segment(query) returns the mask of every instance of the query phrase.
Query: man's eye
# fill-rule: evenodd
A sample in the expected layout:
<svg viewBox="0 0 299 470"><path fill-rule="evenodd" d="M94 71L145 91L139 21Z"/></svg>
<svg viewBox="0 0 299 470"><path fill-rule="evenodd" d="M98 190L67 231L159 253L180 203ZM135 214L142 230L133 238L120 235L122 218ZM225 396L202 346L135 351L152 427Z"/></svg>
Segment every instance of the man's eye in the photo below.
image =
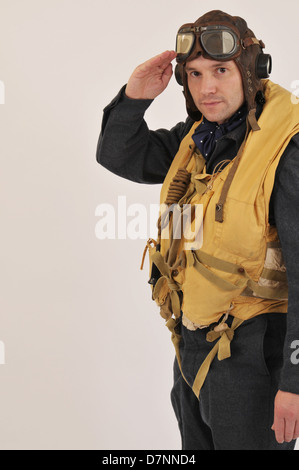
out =
<svg viewBox="0 0 299 470"><path fill-rule="evenodd" d="M219 67L218 70L219 73L222 74L226 72L226 68L223 67Z"/></svg>

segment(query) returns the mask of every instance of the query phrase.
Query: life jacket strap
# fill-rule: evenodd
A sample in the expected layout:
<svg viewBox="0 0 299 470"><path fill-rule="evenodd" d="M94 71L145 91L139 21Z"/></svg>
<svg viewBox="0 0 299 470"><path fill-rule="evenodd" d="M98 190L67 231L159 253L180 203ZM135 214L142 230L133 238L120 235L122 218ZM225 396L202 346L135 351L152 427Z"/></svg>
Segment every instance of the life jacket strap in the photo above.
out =
<svg viewBox="0 0 299 470"><path fill-rule="evenodd" d="M175 349L176 357L181 374L183 378L190 387L192 387L191 386L184 375L182 369L182 368L179 345L181 340L181 336L178 331L179 323L180 325L181 319L179 318L170 318L166 323L167 328L168 328L171 333L171 339Z"/></svg>
<svg viewBox="0 0 299 470"><path fill-rule="evenodd" d="M155 252L151 257L152 263L156 265L161 274L161 276L158 280L153 289L153 299L159 299L161 291L163 293L162 296L165 297L165 283L167 283L168 291L170 297L172 310L173 314L177 319L180 315L181 311L181 303L180 298L178 293L181 289L180 285L174 280L172 276L172 272L177 268L178 264L183 265L185 264L184 257L183 251L179 259L179 263L171 268L168 266L160 252Z"/></svg>
<svg viewBox="0 0 299 470"><path fill-rule="evenodd" d="M199 399L201 389L203 385L209 370L212 362L216 355L219 361L229 358L231 354L230 344L234 336L234 331L244 322L241 319L234 317L231 327L228 327L227 323L222 323L223 327L225 325L227 326L219 331L215 331L215 329L207 333L206 337L207 341L212 342L219 338L217 342L212 349L200 367L198 371L192 386L192 389L197 398Z"/></svg>
<svg viewBox="0 0 299 470"><path fill-rule="evenodd" d="M210 368L212 361L217 356L219 361L229 358L231 354L230 344L234 336L234 332L244 321L235 317L230 328L225 322L222 322L212 330L208 332L206 338L208 342L212 342L218 339L218 340L200 367L197 373L194 381L191 386L183 373L179 346L181 340L181 336L178 331L178 327L180 322L180 318L171 318L165 323L171 333L171 339L174 346L178 364L182 377L191 388L197 398L200 399L200 392Z"/></svg>
<svg viewBox="0 0 299 470"><path fill-rule="evenodd" d="M278 281L281 283L281 287L270 287L262 285L252 279L244 268L240 265L228 262L215 257L200 250L194 251L189 250L185 252L188 266L193 266L200 274L223 290L226 291L234 291L249 289L248 294L267 299L276 299L283 300L288 298L287 279L286 272L274 270L274 269L263 268L260 278L273 281ZM240 274L240 279L234 284L221 278L208 268L206 266L214 268L221 271L233 274Z"/></svg>

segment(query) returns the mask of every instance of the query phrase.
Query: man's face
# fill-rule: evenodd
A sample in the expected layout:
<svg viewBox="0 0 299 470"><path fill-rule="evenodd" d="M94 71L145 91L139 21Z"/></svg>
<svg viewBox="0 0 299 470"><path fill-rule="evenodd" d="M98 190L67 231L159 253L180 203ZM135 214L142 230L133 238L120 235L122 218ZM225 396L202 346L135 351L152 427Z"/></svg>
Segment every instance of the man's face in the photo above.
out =
<svg viewBox="0 0 299 470"><path fill-rule="evenodd" d="M240 107L244 101L244 96L242 80L240 72L234 61L221 62L214 60L206 59L201 56L187 63L185 68L187 75L189 89L195 104L198 109L207 120L221 124L227 121Z"/></svg>

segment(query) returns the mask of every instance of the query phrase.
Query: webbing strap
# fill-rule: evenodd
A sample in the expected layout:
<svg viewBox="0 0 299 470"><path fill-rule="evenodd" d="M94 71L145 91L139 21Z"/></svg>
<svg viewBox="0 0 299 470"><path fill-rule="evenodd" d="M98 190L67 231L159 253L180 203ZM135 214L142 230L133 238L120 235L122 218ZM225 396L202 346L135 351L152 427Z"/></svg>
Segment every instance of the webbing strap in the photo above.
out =
<svg viewBox="0 0 299 470"><path fill-rule="evenodd" d="M249 278L247 285L253 292L257 296L261 298L277 300L287 300L288 298L288 291L287 287L275 288L264 286L262 286L250 279Z"/></svg>
<svg viewBox="0 0 299 470"><path fill-rule="evenodd" d="M208 268L203 265L208 264L213 267L219 270L227 272L233 272L231 269L228 271L226 264L232 264L210 256L205 254L203 257L201 253L200 257L189 249L186 253L187 262L189 266L193 266L198 272L211 282L219 287L225 291L237 290L241 290L246 284L243 279L241 279L240 285L235 285L230 282L223 279L218 276ZM231 265L234 270L235 272L235 265Z"/></svg>
<svg viewBox="0 0 299 470"><path fill-rule="evenodd" d="M287 287L275 288L260 285L252 279L243 267L215 257L199 250L195 252L190 250L186 252L187 262L189 266L194 266L195 269L207 279L223 290L239 290L248 287L258 296L267 299L287 299L288 295L288 291ZM240 275L241 277L236 284L230 282L223 279L218 276L204 265L207 265L220 271ZM286 274L278 271L264 268L261 277L268 280L282 280L286 281Z"/></svg>
<svg viewBox="0 0 299 470"><path fill-rule="evenodd" d="M231 185L236 172L246 143L250 128L249 118L247 116L247 124L245 137L240 147L236 156L232 161L233 161L232 165L224 182L218 202L216 205L215 216L215 221L222 223L223 221L223 208L226 201L227 196L229 189Z"/></svg>
<svg viewBox="0 0 299 470"><path fill-rule="evenodd" d="M183 378L189 386L191 386L190 385L185 377L183 373L182 368L180 353L179 346L181 338L181 336L176 330L176 328L181 320L179 318L173 319L175 318L170 318L166 323L166 325L171 333L171 339L174 346L177 360L180 371Z"/></svg>
<svg viewBox="0 0 299 470"><path fill-rule="evenodd" d="M151 261L156 265L162 275L165 276L170 277L170 271L168 266L165 262L163 257L161 253L156 251L153 254L151 257Z"/></svg>
<svg viewBox="0 0 299 470"><path fill-rule="evenodd" d="M180 315L180 299L178 293L180 286L172 279L171 275L171 271L160 252L155 252L151 257L152 262L156 265L161 274L161 276L158 280L153 290L153 298L155 299L157 298L162 287L166 281L170 290L169 294L170 296L173 314L177 317L181 316Z"/></svg>
<svg viewBox="0 0 299 470"><path fill-rule="evenodd" d="M278 281L283 282L287 282L287 280L286 271L280 271L274 270L267 268L263 268L263 270L261 274L261 277L268 280Z"/></svg>
<svg viewBox="0 0 299 470"><path fill-rule="evenodd" d="M175 349L178 364L182 377L191 388L195 395L199 400L200 391L203 385L213 360L217 354L220 361L230 357L231 353L230 344L234 335L234 331L243 323L242 319L234 318L230 329L226 323L221 324L222 328L220 331L212 330L208 332L206 337L207 341L212 342L219 338L219 339L210 352L200 367L197 373L194 381L192 387L191 387L183 373L179 347L181 335L175 330L181 320L172 318L165 323L171 333L171 339Z"/></svg>
<svg viewBox="0 0 299 470"><path fill-rule="evenodd" d="M219 339L210 352L202 364L198 371L193 384L192 389L194 393L199 400L200 391L203 385L209 370L212 362L216 355L216 353L219 361L223 360L231 356L230 344L234 336L234 332L244 321L235 317L230 328L228 327L221 331L217 331L213 330L208 333L206 337L207 341L211 342L219 338ZM228 326L224 322L223 326L224 325Z"/></svg>

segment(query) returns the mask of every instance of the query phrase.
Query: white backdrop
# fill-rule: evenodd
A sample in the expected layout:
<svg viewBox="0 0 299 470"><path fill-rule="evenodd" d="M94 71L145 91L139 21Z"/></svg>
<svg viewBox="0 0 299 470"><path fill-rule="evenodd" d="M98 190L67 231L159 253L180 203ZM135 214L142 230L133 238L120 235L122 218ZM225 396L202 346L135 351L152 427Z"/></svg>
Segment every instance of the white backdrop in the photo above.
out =
<svg viewBox="0 0 299 470"><path fill-rule="evenodd" d="M147 263L143 272L139 268L145 240L98 240L95 234L96 206L105 203L116 205L119 196L126 196L127 204L140 203L146 206L158 202L160 186L139 185L116 177L97 164L95 155L103 108L126 82L134 67L148 58L174 46L176 31L181 24L194 20L209 10L219 8L231 14L244 17L273 58L272 80L292 91L292 82L299 79L298 63L295 59L297 50L299 5L297 0L285 0L282 4L271 0L244 2L237 0L217 1L137 0L0 0L0 80L5 86L5 104L0 104L1 207L0 288L0 351L5 351L5 364L0 364L0 449L180 449L180 438L169 395L172 384L173 349L168 332L150 295ZM167 90L146 113L150 128L170 127L186 117L182 92L173 79Z"/></svg>

